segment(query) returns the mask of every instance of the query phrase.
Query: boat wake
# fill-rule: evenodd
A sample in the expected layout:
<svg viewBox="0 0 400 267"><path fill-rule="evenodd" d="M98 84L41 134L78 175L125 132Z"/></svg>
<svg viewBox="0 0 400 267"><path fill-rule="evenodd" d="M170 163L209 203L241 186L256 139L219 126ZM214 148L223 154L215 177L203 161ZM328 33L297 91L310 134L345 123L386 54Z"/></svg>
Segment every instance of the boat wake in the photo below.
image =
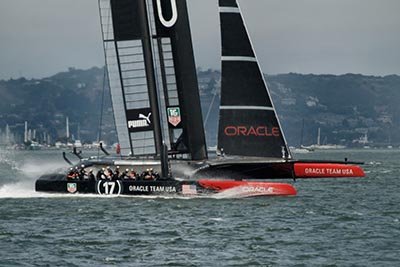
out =
<svg viewBox="0 0 400 267"><path fill-rule="evenodd" d="M43 161L31 159L18 161L13 153L7 153L2 151L0 158L1 171L0 176L0 198L28 198L45 196L49 194L39 193L35 191L35 182L37 178L46 173L57 172L65 168L65 163L57 161L53 162Z"/></svg>
<svg viewBox="0 0 400 267"><path fill-rule="evenodd" d="M244 198L247 196L243 194L243 190L242 187L236 187L234 188L228 189L216 194L212 196L212 198L219 199L225 199L240 198Z"/></svg>

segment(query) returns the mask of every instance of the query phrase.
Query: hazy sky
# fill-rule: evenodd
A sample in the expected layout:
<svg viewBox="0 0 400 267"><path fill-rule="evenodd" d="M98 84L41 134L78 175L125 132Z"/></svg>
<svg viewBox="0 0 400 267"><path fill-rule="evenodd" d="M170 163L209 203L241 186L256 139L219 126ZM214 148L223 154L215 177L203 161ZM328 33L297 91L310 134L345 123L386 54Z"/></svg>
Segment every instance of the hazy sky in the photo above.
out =
<svg viewBox="0 0 400 267"><path fill-rule="evenodd" d="M251 37L264 72L272 74L292 72L307 73L330 73L334 74L353 73L371 74L375 75L400 74L400 0L239 0ZM23 76L40 78L65 70L69 67L85 68L104 65L97 0L0 0L0 79ZM197 65L204 68L219 68L220 44L217 0L188 0Z"/></svg>

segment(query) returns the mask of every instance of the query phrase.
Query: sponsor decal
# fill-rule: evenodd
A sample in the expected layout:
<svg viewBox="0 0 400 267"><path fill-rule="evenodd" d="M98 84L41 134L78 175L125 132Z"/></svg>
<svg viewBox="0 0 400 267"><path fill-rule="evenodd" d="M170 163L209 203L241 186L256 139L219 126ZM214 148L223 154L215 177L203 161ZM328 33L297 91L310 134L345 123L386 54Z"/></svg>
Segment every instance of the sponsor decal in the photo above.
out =
<svg viewBox="0 0 400 267"><path fill-rule="evenodd" d="M177 0L169 0L172 12L172 15L170 19L168 20L165 19L163 13L161 2L161 0L156 0L157 6L158 16L160 21L164 27L170 28L174 26L177 20L178 16L176 1Z"/></svg>
<svg viewBox="0 0 400 267"><path fill-rule="evenodd" d="M73 193L72 194L77 192L77 184L75 183L67 183L67 190L69 193Z"/></svg>
<svg viewBox="0 0 400 267"><path fill-rule="evenodd" d="M182 185L182 194L187 195L196 195L197 193L197 189L196 185Z"/></svg>
<svg viewBox="0 0 400 267"><path fill-rule="evenodd" d="M130 132L134 132L152 130L153 126L152 121L152 112L150 108L142 108L144 109L127 110L126 115L127 113L127 126Z"/></svg>
<svg viewBox="0 0 400 267"><path fill-rule="evenodd" d="M117 196L121 194L123 186L121 181L105 181L101 180L97 182L96 189L97 193L101 195L113 195Z"/></svg>
<svg viewBox="0 0 400 267"><path fill-rule="evenodd" d="M151 123L150 118L152 114L151 112L146 115L140 113L139 116L140 117L136 120L129 120L128 123L128 128L137 128L146 127L150 126Z"/></svg>
<svg viewBox="0 0 400 267"><path fill-rule="evenodd" d="M167 111L168 119L169 123L175 127L177 127L181 121L181 115L180 108L178 107L174 107L172 108L168 108Z"/></svg>
<svg viewBox="0 0 400 267"><path fill-rule="evenodd" d="M350 168L342 168L344 169L338 168L305 168L305 170L304 171L306 175L340 175L338 176L345 175L353 175L353 170Z"/></svg>
<svg viewBox="0 0 400 267"><path fill-rule="evenodd" d="M294 169L296 177L304 177L308 178L321 177L364 177L365 175L364 171L358 166L354 165L350 165L338 163L294 163Z"/></svg>
<svg viewBox="0 0 400 267"><path fill-rule="evenodd" d="M278 127L256 126L226 126L224 130L224 134L229 137L242 136L247 136L266 137L278 137L281 135L280 131Z"/></svg>
<svg viewBox="0 0 400 267"><path fill-rule="evenodd" d="M175 193L177 192L176 187L172 186L152 186L146 185L138 186L140 185L134 186L136 185L133 185L129 186L129 191L132 192L149 192L168 193Z"/></svg>
<svg viewBox="0 0 400 267"><path fill-rule="evenodd" d="M243 186L242 189L243 192L246 193L259 193L263 194L268 193L274 193L274 188L272 187L253 186L252 186Z"/></svg>

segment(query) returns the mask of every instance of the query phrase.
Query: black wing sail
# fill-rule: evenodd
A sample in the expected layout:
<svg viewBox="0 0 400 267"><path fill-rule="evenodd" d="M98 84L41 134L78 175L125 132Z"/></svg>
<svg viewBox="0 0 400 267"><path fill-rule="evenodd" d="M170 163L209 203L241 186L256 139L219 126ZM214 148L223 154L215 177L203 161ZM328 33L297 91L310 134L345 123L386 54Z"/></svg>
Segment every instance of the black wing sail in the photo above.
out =
<svg viewBox="0 0 400 267"><path fill-rule="evenodd" d="M256 157L287 158L291 157L264 78L251 43L237 0L219 0L219 5L221 25L222 47L221 105L220 110L218 142L218 148L224 151L225 155Z"/></svg>
<svg viewBox="0 0 400 267"><path fill-rule="evenodd" d="M187 154L190 159L197 160L207 159L207 154L197 77L186 0L147 0L148 5L150 26L152 38L158 87L161 97L161 110L164 123L164 132L165 140L169 145L171 153L178 154Z"/></svg>
<svg viewBox="0 0 400 267"><path fill-rule="evenodd" d="M130 156L159 156L162 142L158 100L153 69L153 63L145 0L99 0L100 11L106 60L116 128L121 150L121 155Z"/></svg>
<svg viewBox="0 0 400 267"><path fill-rule="evenodd" d="M107 63L116 124L122 155L131 154L135 156L152 155L160 155L161 142L165 142L170 150L177 154L184 154L189 158L199 160L207 158L206 148L192 44L186 4L186 0L99 0Z"/></svg>

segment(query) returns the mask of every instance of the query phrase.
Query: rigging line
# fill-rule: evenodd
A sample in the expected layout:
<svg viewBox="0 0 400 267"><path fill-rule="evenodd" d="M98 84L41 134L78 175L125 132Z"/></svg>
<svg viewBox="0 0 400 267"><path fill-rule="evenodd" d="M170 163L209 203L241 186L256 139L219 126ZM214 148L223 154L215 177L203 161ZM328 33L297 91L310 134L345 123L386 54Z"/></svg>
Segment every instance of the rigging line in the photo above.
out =
<svg viewBox="0 0 400 267"><path fill-rule="evenodd" d="M103 78L102 87L103 87L101 100L100 117L99 121L98 136L98 140L96 141L100 142L102 134L102 127L103 119L104 107L104 103L106 84L107 75L106 73L107 71L105 66L104 68L103 74Z"/></svg>
<svg viewBox="0 0 400 267"><path fill-rule="evenodd" d="M108 74L106 57L104 57L105 65L103 69L103 70L102 93L100 111L99 125L98 132L98 136L97 141L98 143L97 154L98 159L100 155L100 144L102 133L102 127L104 108L104 102L106 85L106 81ZM109 32L107 28L107 32L105 32L103 27L103 23L101 21L101 28L103 39L108 39ZM110 16L107 16L107 20L106 27L110 26L111 12L111 5L108 11L110 12ZM101 0L99 0L98 4L99 6L100 16L101 18ZM107 47L107 43L103 43L104 48L104 52L106 52Z"/></svg>
<svg viewBox="0 0 400 267"><path fill-rule="evenodd" d="M210 114L212 109L214 105L215 99L217 95L217 90L215 90L214 93L213 97L208 110L206 116L204 124L206 127Z"/></svg>

